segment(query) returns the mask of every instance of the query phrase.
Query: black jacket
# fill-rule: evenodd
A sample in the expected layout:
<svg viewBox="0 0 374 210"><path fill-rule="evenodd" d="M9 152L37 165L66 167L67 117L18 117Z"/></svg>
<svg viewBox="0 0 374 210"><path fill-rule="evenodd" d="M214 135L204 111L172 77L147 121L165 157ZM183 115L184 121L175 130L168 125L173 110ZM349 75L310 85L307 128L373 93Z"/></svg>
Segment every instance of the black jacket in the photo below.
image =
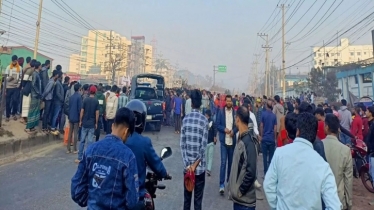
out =
<svg viewBox="0 0 374 210"><path fill-rule="evenodd" d="M240 192L244 195L247 193L254 183L256 179L256 175L257 173L256 169L257 163L257 157L256 144L249 132L245 132L238 138L244 143L245 147L245 150L247 155L247 159L245 169L246 167L246 173L243 179L243 181L239 188ZM241 168L240 164L242 164L240 160L239 164L239 168Z"/></svg>
<svg viewBox="0 0 374 210"><path fill-rule="evenodd" d="M58 79L56 82L56 85L54 89L53 97L52 99L53 103L63 105L64 103L64 90L62 85L60 81Z"/></svg>
<svg viewBox="0 0 374 210"><path fill-rule="evenodd" d="M215 123L211 117L208 120L209 125L208 136L208 142L207 142L208 144L212 142L214 142L214 137L216 137L217 133L217 129Z"/></svg>
<svg viewBox="0 0 374 210"><path fill-rule="evenodd" d="M248 130L240 135L235 148L233 158L231 172L229 180L229 184L230 197L233 201L235 203L249 207L254 207L256 203L255 184L256 179L257 175L257 149L256 141L252 137Z"/></svg>

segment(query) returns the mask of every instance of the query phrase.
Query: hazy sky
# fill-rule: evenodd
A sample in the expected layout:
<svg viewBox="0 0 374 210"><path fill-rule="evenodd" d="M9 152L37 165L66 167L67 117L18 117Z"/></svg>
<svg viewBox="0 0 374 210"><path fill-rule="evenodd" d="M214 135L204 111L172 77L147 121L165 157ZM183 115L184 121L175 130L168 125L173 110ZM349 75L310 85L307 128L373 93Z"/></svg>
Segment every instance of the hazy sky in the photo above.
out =
<svg viewBox="0 0 374 210"><path fill-rule="evenodd" d="M44 0L41 26L40 51L56 59L54 64L60 64L67 69L70 54L79 53L80 45L80 37L86 35L88 30L58 7L55 2L59 3L72 13L63 2L68 5L95 29L113 30L129 38L133 35L144 35L148 45L154 37L157 41L157 51L174 64L178 63L180 69L187 69L195 74L212 75L213 65L227 65L227 73L217 74L216 81L224 80L227 87L232 88L248 89L248 78L253 78L253 72L252 63L255 59L254 54L260 54L258 70L259 74L263 75L264 69L264 54L260 44L266 44L256 33L268 33L272 50L270 58L277 67L281 65L280 47L281 43L281 9L277 8L277 4L285 3L288 7L285 11L286 27L286 42L292 43L287 47L286 56L286 67L305 59L294 67L287 69L287 72L306 72L310 66L305 62L312 61L307 56L311 54L311 46L333 41L331 45L336 45L337 32L341 34L374 11L374 1L369 0L268 0L137 0ZM25 45L33 48L39 0L3 0L2 14L0 18L0 27L8 33L2 36L2 45ZM369 30L374 25L372 17L338 38L347 37L356 44L371 44L371 36Z"/></svg>

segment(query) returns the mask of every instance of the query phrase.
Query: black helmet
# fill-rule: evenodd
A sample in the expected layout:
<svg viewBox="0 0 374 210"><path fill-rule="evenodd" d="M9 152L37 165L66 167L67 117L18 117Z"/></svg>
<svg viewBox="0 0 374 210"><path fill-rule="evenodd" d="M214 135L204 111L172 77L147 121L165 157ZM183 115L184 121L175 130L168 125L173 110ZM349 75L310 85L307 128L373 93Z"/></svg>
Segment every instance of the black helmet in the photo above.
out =
<svg viewBox="0 0 374 210"><path fill-rule="evenodd" d="M141 101L136 99L132 99L126 106L127 108L134 112L136 119L135 127L135 131L140 134L144 131L146 123L147 110L145 104Z"/></svg>

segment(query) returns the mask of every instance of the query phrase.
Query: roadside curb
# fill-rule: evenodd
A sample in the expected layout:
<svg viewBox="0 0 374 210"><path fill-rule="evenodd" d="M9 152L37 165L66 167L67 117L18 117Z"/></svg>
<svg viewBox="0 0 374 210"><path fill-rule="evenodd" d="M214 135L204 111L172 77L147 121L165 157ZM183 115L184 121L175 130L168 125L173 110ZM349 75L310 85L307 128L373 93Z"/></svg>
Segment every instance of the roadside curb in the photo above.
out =
<svg viewBox="0 0 374 210"><path fill-rule="evenodd" d="M9 160L16 158L20 155L30 153L34 151L49 145L52 145L62 143L60 136L46 135L37 135L32 137L21 139L12 139L4 142L0 142L0 165L4 162L9 162Z"/></svg>

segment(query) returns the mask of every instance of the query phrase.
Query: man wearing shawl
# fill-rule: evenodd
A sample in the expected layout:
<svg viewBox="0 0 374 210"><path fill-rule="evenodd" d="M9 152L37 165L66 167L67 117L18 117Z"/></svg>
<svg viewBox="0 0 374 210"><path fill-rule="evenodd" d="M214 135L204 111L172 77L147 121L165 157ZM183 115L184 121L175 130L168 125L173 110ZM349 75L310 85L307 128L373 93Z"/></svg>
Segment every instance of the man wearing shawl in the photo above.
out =
<svg viewBox="0 0 374 210"><path fill-rule="evenodd" d="M12 114L13 119L17 121L16 113L17 115L17 110L19 99L19 82L22 70L22 68L18 63L18 57L15 55L13 55L11 64L7 67L5 71L6 79L6 122L9 122L9 119Z"/></svg>

